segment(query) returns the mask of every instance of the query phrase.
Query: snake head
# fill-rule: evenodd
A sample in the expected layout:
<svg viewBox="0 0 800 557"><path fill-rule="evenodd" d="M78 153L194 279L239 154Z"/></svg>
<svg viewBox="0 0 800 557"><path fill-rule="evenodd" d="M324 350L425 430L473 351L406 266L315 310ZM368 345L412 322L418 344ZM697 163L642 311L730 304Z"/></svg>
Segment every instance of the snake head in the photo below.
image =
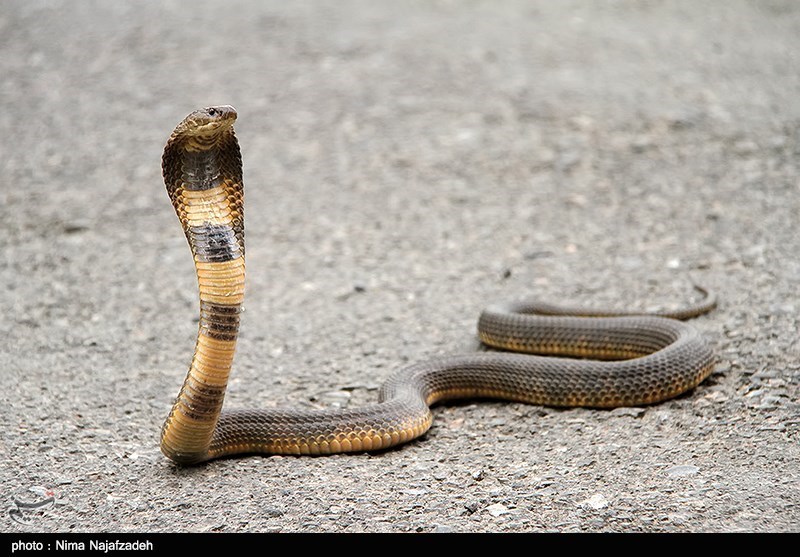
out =
<svg viewBox="0 0 800 557"><path fill-rule="evenodd" d="M215 141L225 132L231 129L237 117L236 109L229 105L219 105L200 109L191 113L179 123L173 132L172 139L186 141L199 147Z"/></svg>

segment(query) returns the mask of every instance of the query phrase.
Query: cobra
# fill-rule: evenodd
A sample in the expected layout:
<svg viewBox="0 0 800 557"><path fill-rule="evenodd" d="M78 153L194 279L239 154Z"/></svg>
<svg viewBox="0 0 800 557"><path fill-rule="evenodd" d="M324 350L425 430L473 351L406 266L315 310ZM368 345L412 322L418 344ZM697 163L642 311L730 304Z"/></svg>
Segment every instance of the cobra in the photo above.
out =
<svg viewBox="0 0 800 557"><path fill-rule="evenodd" d="M455 398L490 398L560 407L580 406L601 408L646 405L669 399L700 384L714 369L713 351L695 329L679 320L709 312L715 305L715 297L704 290L705 298L680 311L649 315L610 311L588 311L531 302L497 305L482 311L477 328L482 343L500 350L435 358L400 369L381 387L377 403L353 409L264 409L223 411L223 401L233 361L244 295L245 261L242 159L233 127L237 114L232 106L216 106L194 111L176 126L165 147L162 164L165 185L193 254L199 287L200 309L199 329L190 369L161 431L161 451L176 464L190 465L225 456L257 453L315 455L378 450L404 443L425 434L432 422L431 405Z"/></svg>

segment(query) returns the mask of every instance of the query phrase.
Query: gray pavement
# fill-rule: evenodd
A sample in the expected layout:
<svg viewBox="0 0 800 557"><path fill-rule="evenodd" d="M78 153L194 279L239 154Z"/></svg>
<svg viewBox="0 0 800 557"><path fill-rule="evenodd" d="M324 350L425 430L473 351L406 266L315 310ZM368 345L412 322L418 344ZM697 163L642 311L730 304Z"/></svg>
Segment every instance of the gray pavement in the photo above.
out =
<svg viewBox="0 0 800 557"><path fill-rule="evenodd" d="M793 2L188 2L146 3L11 0L0 4L0 254L0 360L4 378L0 398L0 527L3 531L438 532L600 531L800 531L800 343L798 337L800 170L800 4ZM552 409L494 401L438 406L434 428L421 440L384 453L320 458L249 457L178 470L157 451L158 432L188 365L198 322L192 262L160 178L160 151L175 124L196 107L223 103L237 106L247 191L248 292L238 355L226 403L231 407L360 405L375 400L380 382L405 362L476 349L473 322L488 302L526 296L593 305L675 307L694 296L692 282L714 288L722 300L717 311L694 321L720 356L715 375L687 396L652 407L609 411ZM55 500L34 510L18 506L50 497Z"/></svg>

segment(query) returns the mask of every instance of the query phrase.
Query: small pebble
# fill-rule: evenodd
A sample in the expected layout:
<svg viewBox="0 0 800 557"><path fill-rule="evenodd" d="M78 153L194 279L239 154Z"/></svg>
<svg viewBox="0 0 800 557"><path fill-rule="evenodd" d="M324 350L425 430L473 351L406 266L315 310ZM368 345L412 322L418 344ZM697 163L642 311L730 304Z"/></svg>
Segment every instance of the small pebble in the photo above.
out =
<svg viewBox="0 0 800 557"><path fill-rule="evenodd" d="M616 416L628 416L632 417L637 418L641 417L647 411L643 408L635 407L619 407L621 408L616 408L610 411L610 414Z"/></svg>
<svg viewBox="0 0 800 557"><path fill-rule="evenodd" d="M280 528L282 527L268 527L263 530L263 532L268 533L280 533L282 529Z"/></svg>
<svg viewBox="0 0 800 557"><path fill-rule="evenodd" d="M262 511L263 516L270 518L274 518L282 516L286 513L280 509L275 507L264 507Z"/></svg>
<svg viewBox="0 0 800 557"><path fill-rule="evenodd" d="M580 502L579 505L585 508L589 508L597 510L607 507L609 503L607 499L602 494L598 493L593 495L589 498L585 500Z"/></svg>
<svg viewBox="0 0 800 557"><path fill-rule="evenodd" d="M68 234L72 234L85 231L90 228L88 221L72 221L64 224L62 229L64 233Z"/></svg>
<svg viewBox="0 0 800 557"><path fill-rule="evenodd" d="M319 402L327 406L342 408L347 406L351 397L351 393L346 391L330 391L318 394L312 400Z"/></svg>
<svg viewBox="0 0 800 557"><path fill-rule="evenodd" d="M674 477L679 477L690 476L698 473L700 469L696 466L690 465L678 465L670 468L666 471L667 475Z"/></svg>
<svg viewBox="0 0 800 557"><path fill-rule="evenodd" d="M498 517L509 513L510 512L507 507L499 503L494 503L496 504L489 505L486 509L489 514L494 517Z"/></svg>
<svg viewBox="0 0 800 557"><path fill-rule="evenodd" d="M413 488L411 489L406 489L401 491L401 493L408 495L416 496L420 496L424 495L428 493L428 490L419 488Z"/></svg>

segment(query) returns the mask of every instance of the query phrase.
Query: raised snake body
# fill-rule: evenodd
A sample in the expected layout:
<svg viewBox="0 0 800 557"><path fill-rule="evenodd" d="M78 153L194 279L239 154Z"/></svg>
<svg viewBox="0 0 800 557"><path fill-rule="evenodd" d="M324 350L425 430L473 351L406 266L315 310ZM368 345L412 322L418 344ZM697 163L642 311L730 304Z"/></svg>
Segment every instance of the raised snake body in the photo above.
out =
<svg viewBox="0 0 800 557"><path fill-rule="evenodd" d="M408 366L391 377L381 389L378 403L361 408L321 410L291 409L221 410L234 354L245 282L243 188L240 150L232 128L237 112L230 106L216 106L192 112L175 128L163 152L163 174L166 187L193 253L200 291L200 322L195 351L188 374L161 432L161 451L175 463L188 465L227 455L254 453L281 454L323 454L376 450L406 442L425 433L433 422L429 406L440 401L461 398L495 398L552 406L618 407L649 404L671 398L698 385L712 372L714 359L711 350L694 328L668 317L684 319L709 311L716 304L712 294L684 310L656 315L637 315L623 312L565 309L538 303L521 303L487 308L481 315L478 326L480 339L490 347L527 353L485 352L438 358Z"/></svg>

